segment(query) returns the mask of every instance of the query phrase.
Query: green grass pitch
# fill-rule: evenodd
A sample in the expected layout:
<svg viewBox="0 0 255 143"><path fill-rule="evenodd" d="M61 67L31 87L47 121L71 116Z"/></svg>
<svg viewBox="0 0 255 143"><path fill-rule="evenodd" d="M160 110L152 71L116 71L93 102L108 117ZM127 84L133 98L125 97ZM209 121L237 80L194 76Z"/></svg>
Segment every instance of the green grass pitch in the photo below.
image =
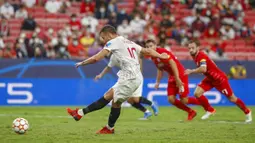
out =
<svg viewBox="0 0 255 143"><path fill-rule="evenodd" d="M103 127L107 122L110 108L105 108L99 111L94 112L87 115L78 122L68 117L66 112L65 107L0 107L0 143L18 143L22 142L27 143L95 143L111 143L115 142L124 143L192 143L255 143L255 124L244 124L243 122L245 118L244 114L236 107L216 107L217 111L216 115L205 121L200 120L200 118L205 112L199 107L191 107L197 110L198 114L194 120L190 122L184 122L187 116L186 113L173 107L161 107L159 116L152 116L150 120L142 121L137 119L144 115L139 111L133 108L123 108L119 119L116 125L114 135L96 135L95 132ZM18 117L22 117L28 120L30 128L25 135L18 135L12 131L12 121ZM255 107L250 108L255 112Z"/></svg>

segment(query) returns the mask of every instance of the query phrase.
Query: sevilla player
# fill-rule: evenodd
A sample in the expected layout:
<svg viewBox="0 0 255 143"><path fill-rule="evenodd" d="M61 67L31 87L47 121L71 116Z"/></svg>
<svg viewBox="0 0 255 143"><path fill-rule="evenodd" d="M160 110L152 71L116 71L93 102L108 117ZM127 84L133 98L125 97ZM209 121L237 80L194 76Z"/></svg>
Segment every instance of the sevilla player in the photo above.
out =
<svg viewBox="0 0 255 143"><path fill-rule="evenodd" d="M188 43L188 47L190 54L193 58L198 68L194 69L187 69L185 72L186 75L196 73L202 73L206 76L202 81L197 87L195 91L195 96L198 98L202 96L203 96L204 92L208 91L213 88L215 87L218 91L225 95L230 101L234 103L245 113L246 117L245 123L246 122L251 122L252 120L251 110L247 108L243 101L235 96L235 95L232 90L228 81L228 79L224 72L221 71L217 66L204 52L200 51L199 50L199 43L195 41L189 41ZM216 111L207 103L200 103L205 105L207 104L208 108L210 108L202 118L203 119L207 119Z"/></svg>
<svg viewBox="0 0 255 143"><path fill-rule="evenodd" d="M163 48L157 48L156 42L153 40L147 40L145 44L145 48L150 48L161 54L165 52L168 56L168 59L166 59L152 58L152 60L158 69L157 74L157 80L155 86L156 89L158 89L160 82L161 79L163 75L163 71L166 71L169 75L167 91L168 97L168 101L172 104L178 108L187 112L188 116L187 120L192 120L196 115L196 111L195 111L184 104L193 104L198 105L201 103L194 97L188 97L189 92L188 83L188 76L184 74L184 68L182 65L173 54L169 51ZM176 99L177 94L181 95L180 96L180 100Z"/></svg>

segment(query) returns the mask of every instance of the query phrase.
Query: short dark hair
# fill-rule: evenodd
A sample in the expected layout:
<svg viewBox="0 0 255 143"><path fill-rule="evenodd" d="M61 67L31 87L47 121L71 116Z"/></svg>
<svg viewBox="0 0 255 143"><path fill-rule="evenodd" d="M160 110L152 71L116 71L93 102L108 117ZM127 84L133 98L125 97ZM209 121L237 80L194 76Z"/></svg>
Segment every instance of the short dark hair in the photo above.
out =
<svg viewBox="0 0 255 143"><path fill-rule="evenodd" d="M106 25L101 29L100 34L103 33L108 33L108 32L113 34L117 34L117 32L115 28L113 26L109 25Z"/></svg>
<svg viewBox="0 0 255 143"><path fill-rule="evenodd" d="M156 44L156 41L152 39L149 39L145 41L145 44L151 43Z"/></svg>
<svg viewBox="0 0 255 143"><path fill-rule="evenodd" d="M195 46L200 46L200 44L199 40L191 40L186 43L187 47L189 45L187 44L195 43L197 45Z"/></svg>

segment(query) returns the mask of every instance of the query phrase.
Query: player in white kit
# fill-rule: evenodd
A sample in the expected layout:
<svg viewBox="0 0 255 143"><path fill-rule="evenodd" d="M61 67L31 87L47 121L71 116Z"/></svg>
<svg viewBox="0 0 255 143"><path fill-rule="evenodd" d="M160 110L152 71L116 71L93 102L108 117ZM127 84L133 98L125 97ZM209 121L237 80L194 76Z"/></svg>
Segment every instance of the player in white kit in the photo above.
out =
<svg viewBox="0 0 255 143"><path fill-rule="evenodd" d="M82 66L95 63L101 60L107 55L111 52L115 57L120 66L120 70L117 74L119 78L116 84L105 93L103 97L96 101L91 104L85 108L72 110L69 108L67 108L67 112L77 121L78 121L86 114L100 109L104 107L113 99L112 106L107 125L96 133L101 134L114 134L114 126L120 114L121 104L129 98L139 87L143 80L143 77L141 73L140 66L138 58L141 54L163 59L167 59L169 57L165 54L160 54L153 50L143 48L133 42L128 40L121 36L118 36L115 28L109 25L105 25L101 30L99 34L100 37L100 41L104 43L105 47L101 51L95 55L81 62L76 63L76 67Z"/></svg>
<svg viewBox="0 0 255 143"><path fill-rule="evenodd" d="M141 104L144 104L149 105L152 109L155 115L157 116L159 111L157 105L151 101L146 98L142 96L143 82L142 83L130 97L127 101L129 103L135 108L143 112L144 113L144 117L139 119L147 119L152 116L152 113ZM117 61L116 57L113 55L111 54L107 57L111 57L110 58L108 65L104 68L102 72L95 77L95 80L97 80L101 78L107 73L114 67L120 67L119 63ZM141 57L139 60L140 64L140 68L142 72L142 60Z"/></svg>

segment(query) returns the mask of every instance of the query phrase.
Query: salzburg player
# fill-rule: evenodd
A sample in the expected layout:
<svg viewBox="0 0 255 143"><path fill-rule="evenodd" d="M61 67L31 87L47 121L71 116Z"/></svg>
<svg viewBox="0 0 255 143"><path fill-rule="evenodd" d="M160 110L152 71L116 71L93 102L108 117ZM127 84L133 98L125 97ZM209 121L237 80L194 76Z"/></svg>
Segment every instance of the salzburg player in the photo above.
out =
<svg viewBox="0 0 255 143"><path fill-rule="evenodd" d="M187 112L188 116L187 120L192 120L196 115L196 111L195 111L184 104L189 104L200 105L199 101L194 97L188 97L189 92L188 83L188 76L184 74L184 68L182 65L173 54L169 51L163 48L157 48L156 42L153 40L147 40L145 44L146 49L147 48L152 49L159 53L165 53L168 55L168 59L166 59L152 58L152 60L158 69L157 78L155 86L156 89L158 89L160 82L161 79L163 75L163 71L166 71L169 75L167 91L168 99L169 102L178 108ZM175 98L178 93L180 96L181 101Z"/></svg>
<svg viewBox="0 0 255 143"><path fill-rule="evenodd" d="M88 107L82 109L78 109L72 110L69 108L67 108L67 112L77 121L78 121L85 115L89 113L103 108L113 99L111 111L108 120L108 124L103 128L96 133L101 134L114 134L114 126L120 114L121 104L133 95L133 94L139 87L143 81L143 77L141 71L138 57L142 54L164 59L168 59L166 54L160 54L152 50L143 48L133 42L128 40L121 36L118 36L115 28L109 25L105 25L101 30L99 34L100 41L106 45L100 52L93 56L81 62L76 63L76 67L82 66L95 63L102 59L111 52L115 56L117 61L119 62L120 68L118 75L119 78L116 84L105 93L103 97L89 105Z"/></svg>
<svg viewBox="0 0 255 143"><path fill-rule="evenodd" d="M243 101L235 96L235 95L232 90L228 81L228 79L224 72L221 71L216 65L204 52L200 51L199 50L199 42L195 41L190 41L187 43L190 54L193 58L198 68L194 69L187 69L185 72L186 75L196 73L202 73L206 76L202 81L197 87L195 91L195 95L198 99L201 96L203 96L204 92L208 91L213 88L215 87L218 91L225 95L230 101L234 103L245 113L246 117L245 123L246 122L251 122L252 120L251 110L247 108ZM215 111L212 107L211 111L207 111L205 115L201 117L203 118L201 119L206 119L210 117ZM200 103L203 104L207 104L208 108L211 106L207 103Z"/></svg>
<svg viewBox="0 0 255 143"><path fill-rule="evenodd" d="M143 82L136 91L137 92L134 92L133 96L127 100L133 107L143 112L144 114L144 115L143 119L147 119L152 116L152 113L142 105L140 104L142 103L151 106L151 107L153 111L155 116L157 116L159 111L157 105L152 102L146 98L142 96L142 94ZM114 55L111 54L109 55L110 59L108 65L106 66L100 74L95 77L95 81L96 80L100 79L114 67L120 67L120 66ZM142 71L142 60L140 57L139 61L141 68L140 68Z"/></svg>

